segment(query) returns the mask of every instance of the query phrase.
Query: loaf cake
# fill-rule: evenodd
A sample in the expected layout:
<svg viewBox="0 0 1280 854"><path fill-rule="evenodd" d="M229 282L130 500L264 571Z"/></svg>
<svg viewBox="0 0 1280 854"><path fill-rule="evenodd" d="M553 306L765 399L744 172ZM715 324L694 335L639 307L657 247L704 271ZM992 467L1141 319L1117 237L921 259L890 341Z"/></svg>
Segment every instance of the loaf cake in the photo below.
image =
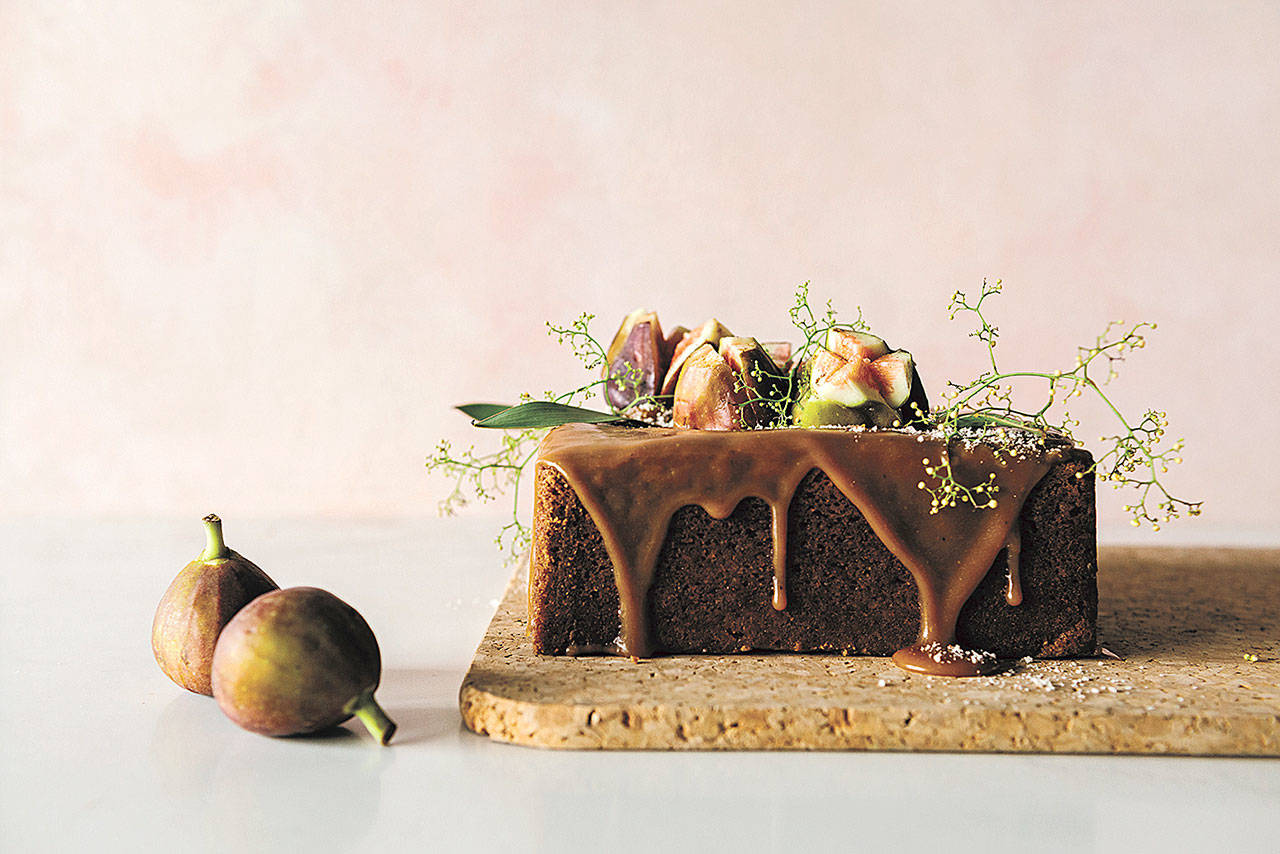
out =
<svg viewBox="0 0 1280 854"><path fill-rule="evenodd" d="M548 654L621 654L639 658L661 653L727 653L754 650L889 655L910 671L965 676L989 670L999 658L1083 656L1094 652L1097 605L1094 489L1091 455L1066 443L1049 445L1004 431L987 441L945 440L922 429L788 429L723 432L656 427L571 424L555 428L543 441L537 462L529 595L530 632L536 652ZM918 477L928 459L945 460L959 478L974 482L994 475L996 507L964 505L937 510Z"/></svg>
<svg viewBox="0 0 1280 854"><path fill-rule="evenodd" d="M955 676L990 672L1004 658L1085 656L1094 652L1097 608L1093 458L1037 416L1020 417L999 398L975 410L931 409L911 352L891 347L861 326L818 322L808 310L803 288L791 320L805 336L795 353L790 343L735 336L714 317L693 330L680 326L664 334L655 312L642 309L630 313L597 363L602 387L610 412L584 409L555 400L461 406L479 426L512 429L558 425L544 436L536 454L529 587L529 632L537 653L560 655L617 654L636 659L664 653L714 654L769 651L889 655L908 671ZM458 470L485 470L469 457Z"/></svg>

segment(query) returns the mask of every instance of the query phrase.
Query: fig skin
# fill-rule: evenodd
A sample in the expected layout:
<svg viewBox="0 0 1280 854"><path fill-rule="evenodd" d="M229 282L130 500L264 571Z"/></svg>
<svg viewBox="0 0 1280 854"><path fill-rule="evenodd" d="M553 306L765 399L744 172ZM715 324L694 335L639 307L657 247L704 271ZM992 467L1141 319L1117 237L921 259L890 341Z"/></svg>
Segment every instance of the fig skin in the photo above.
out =
<svg viewBox="0 0 1280 854"><path fill-rule="evenodd" d="M657 320L655 314L652 319L635 323L616 356L608 363L605 388L606 399L612 411L621 412L641 398L652 398L658 390L658 385L667 368L663 360L663 342Z"/></svg>
<svg viewBox="0 0 1280 854"><path fill-rule="evenodd" d="M311 587L292 587L263 595L240 611L225 628L215 649L212 674L213 694L223 712L241 728L269 736L300 735L324 730L357 715L381 744L387 744L396 728L372 696L380 681L380 652L372 630L355 609L327 591Z"/></svg>
<svg viewBox="0 0 1280 854"><path fill-rule="evenodd" d="M212 696L211 669L216 643L220 633L237 612L260 595L280 588L259 567L224 545L220 518L212 514L203 519L206 530L207 547L174 578L157 607L152 628L152 647L155 658L162 671L177 684L192 692Z"/></svg>
<svg viewBox="0 0 1280 854"><path fill-rule="evenodd" d="M636 309L625 317L606 352L603 376L605 380L605 398L612 411L621 412L638 399L655 395L667 369L670 359L668 347L656 312L646 309Z"/></svg>
<svg viewBox="0 0 1280 854"><path fill-rule="evenodd" d="M744 389L744 399L754 401L740 407L739 420L744 429L770 426L779 420L778 410L768 404L760 401L781 401L785 394L786 372L779 367L774 356L752 337L726 337L721 339L719 346L719 354L734 370L738 385Z"/></svg>

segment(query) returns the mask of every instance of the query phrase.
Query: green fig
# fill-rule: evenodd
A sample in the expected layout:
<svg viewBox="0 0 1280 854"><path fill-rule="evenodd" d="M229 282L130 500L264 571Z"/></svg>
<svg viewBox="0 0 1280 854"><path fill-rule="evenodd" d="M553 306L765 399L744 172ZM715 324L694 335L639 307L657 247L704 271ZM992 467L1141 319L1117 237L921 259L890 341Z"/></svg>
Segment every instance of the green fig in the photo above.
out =
<svg viewBox="0 0 1280 854"><path fill-rule="evenodd" d="M236 615L223 631L214 653L212 673L213 694L223 712L236 724L250 731L272 736L307 734L329 728L356 715L383 746L388 743L396 727L372 696L380 681L380 652L372 630L356 610L329 592L313 587L293 587L262 595Z"/></svg>
<svg viewBox="0 0 1280 854"><path fill-rule="evenodd" d="M216 643L220 633L238 611L260 595L278 589L278 585L254 564L225 546L220 517L211 514L203 519L207 543L204 551L175 577L157 607L152 629L152 647L156 660L163 672L179 685L195 693L212 695L211 668Z"/></svg>
<svg viewBox="0 0 1280 854"><path fill-rule="evenodd" d="M792 412L793 421L797 426L809 428L858 426L891 427L900 423L898 413L883 403L869 401L859 406L851 408L835 402L808 397L804 397L794 405Z"/></svg>
<svg viewBox="0 0 1280 854"><path fill-rule="evenodd" d="M834 328L829 332L825 342L806 362L796 374L802 378L800 399L793 408L792 421L801 426L864 424L871 426L898 426L924 420L928 410L928 400L911 354L904 350L891 350L882 338L866 333ZM843 407L851 412L842 414L836 407Z"/></svg>

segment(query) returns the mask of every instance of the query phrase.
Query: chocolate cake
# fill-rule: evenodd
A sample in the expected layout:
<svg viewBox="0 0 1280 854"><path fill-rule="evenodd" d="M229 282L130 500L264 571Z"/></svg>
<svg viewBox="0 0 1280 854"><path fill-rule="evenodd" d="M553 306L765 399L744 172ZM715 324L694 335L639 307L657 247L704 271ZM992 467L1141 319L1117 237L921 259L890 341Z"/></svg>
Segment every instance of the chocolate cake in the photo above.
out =
<svg viewBox="0 0 1280 854"><path fill-rule="evenodd" d="M568 424L550 432L540 448L536 471L529 611L533 647L543 654L620 654L639 658L661 653L727 653L757 650L887 655L911 671L949 675L984 673L998 658L1079 656L1094 653L1097 610L1094 481L1088 452L1028 434L945 439L926 430L849 428L716 431L640 426ZM948 465L960 483L989 482L991 502L937 506L928 460Z"/></svg>

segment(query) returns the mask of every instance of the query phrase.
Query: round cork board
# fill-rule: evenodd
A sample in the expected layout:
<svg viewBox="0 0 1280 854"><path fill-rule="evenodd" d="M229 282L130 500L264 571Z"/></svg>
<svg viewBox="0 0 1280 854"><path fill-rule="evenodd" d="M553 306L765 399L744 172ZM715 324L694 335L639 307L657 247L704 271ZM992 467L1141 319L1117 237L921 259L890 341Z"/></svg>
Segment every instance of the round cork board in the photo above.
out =
<svg viewBox="0 0 1280 854"><path fill-rule="evenodd" d="M662 657L635 662L626 659L537 656L525 636L527 588L523 569L515 574L459 691L462 719L471 730L497 740L531 746L578 749L809 750L899 750L1280 756L1280 550L1104 548L1099 553L1099 655L1087 660L1009 662L1009 669L994 676L958 679L912 675L895 667L888 658L782 654Z"/></svg>

